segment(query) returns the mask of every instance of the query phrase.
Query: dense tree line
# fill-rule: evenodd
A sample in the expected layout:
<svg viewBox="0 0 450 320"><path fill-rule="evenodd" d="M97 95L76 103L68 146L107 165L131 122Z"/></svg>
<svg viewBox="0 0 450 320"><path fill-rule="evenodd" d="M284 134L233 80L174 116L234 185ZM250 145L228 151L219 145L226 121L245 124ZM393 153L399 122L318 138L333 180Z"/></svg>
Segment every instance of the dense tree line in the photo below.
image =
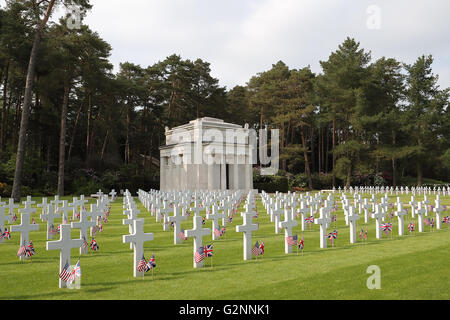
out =
<svg viewBox="0 0 450 320"><path fill-rule="evenodd" d="M248 122L253 128L280 128L281 168L293 185L319 187L346 184L382 183L396 185L406 176L416 176L418 186L424 182L424 177L446 180L450 178L450 142L449 89L441 90L437 84L438 76L432 73L433 57L423 55L412 66L388 57L373 61L370 54L353 39L347 38L326 61L321 61L322 73L315 74L308 68L292 69L280 61L267 70L252 77L245 86L237 86L229 90L210 74L210 64L200 59L193 61L174 55L147 67L127 62L122 63L116 74L110 61L111 46L85 24L75 30L67 27L67 18L56 23L49 20L57 5L76 5L85 10L92 8L88 0L9 1L0 11L0 190L1 195L17 198L22 194L53 194L88 193L100 188L157 188L159 180L157 162L160 146L164 141L164 128L184 124L195 118L208 116L243 125Z"/></svg>

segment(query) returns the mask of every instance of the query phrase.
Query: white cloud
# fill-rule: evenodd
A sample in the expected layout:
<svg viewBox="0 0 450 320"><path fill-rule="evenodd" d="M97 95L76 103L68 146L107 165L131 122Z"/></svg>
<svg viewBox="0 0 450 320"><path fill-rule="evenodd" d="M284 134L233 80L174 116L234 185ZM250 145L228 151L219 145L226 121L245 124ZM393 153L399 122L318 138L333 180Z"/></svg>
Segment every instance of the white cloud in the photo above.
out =
<svg viewBox="0 0 450 320"><path fill-rule="evenodd" d="M450 23L447 16L450 11L450 0L425 1L421 0L362 0L358 1L342 0L232 0L222 1L200 0L92 0L94 7L84 21L113 47L111 60L117 68L119 62L129 61L148 67L174 53L179 54L185 59L201 58L210 63L213 75L229 88L239 84L243 85L255 74L267 70L277 61L282 60L292 68L301 68L309 65L316 74L321 71L319 61L324 60L349 36L361 42L361 47L371 52L374 60L383 56L396 58L404 63L413 63L421 54L432 54L435 60L433 71L440 75L441 87L450 87ZM378 6L381 11L381 28L377 30L367 29L367 8L372 5Z"/></svg>

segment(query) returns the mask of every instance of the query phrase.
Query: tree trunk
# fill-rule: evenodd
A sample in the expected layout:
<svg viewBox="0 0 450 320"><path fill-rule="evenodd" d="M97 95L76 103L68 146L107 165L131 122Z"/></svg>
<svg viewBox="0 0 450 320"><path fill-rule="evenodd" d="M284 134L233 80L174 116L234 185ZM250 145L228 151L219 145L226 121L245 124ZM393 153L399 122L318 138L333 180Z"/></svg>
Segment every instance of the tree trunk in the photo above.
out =
<svg viewBox="0 0 450 320"><path fill-rule="evenodd" d="M304 133L304 129L302 125L300 129L300 130L302 142L304 158L305 162L305 172L307 176L308 182L308 187L312 190L313 187L312 182L311 174L308 157L306 141Z"/></svg>
<svg viewBox="0 0 450 320"><path fill-rule="evenodd" d="M86 169L88 169L90 156L90 130L92 111L92 94L89 90L88 95L88 105L87 124L86 144Z"/></svg>
<svg viewBox="0 0 450 320"><path fill-rule="evenodd" d="M336 122L334 118L333 117L332 128L332 168L333 166L332 181L334 187L336 184L336 180L334 171L336 163L335 150L335 134Z"/></svg>
<svg viewBox="0 0 450 320"><path fill-rule="evenodd" d="M315 160L315 134L314 123L311 127L311 158L312 172L314 172L316 171Z"/></svg>
<svg viewBox="0 0 450 320"><path fill-rule="evenodd" d="M351 179L352 165L350 164L347 170L346 188L347 187L348 189L351 185Z"/></svg>
<svg viewBox="0 0 450 320"><path fill-rule="evenodd" d="M28 67L24 99L19 136L18 148L17 149L16 164L13 187L11 197L16 201L20 201L21 195L22 180L24 159L25 157L26 133L28 126L31 102L33 90L33 84L38 53L41 41L41 37L43 29L47 23L56 0L50 0L43 21L38 25L36 30Z"/></svg>
<svg viewBox="0 0 450 320"><path fill-rule="evenodd" d="M396 160L395 155L393 155L392 158L392 173L393 181L392 181L394 189L397 185L397 177ZM395 149L396 141L396 137L395 132L396 131L392 130L392 138L393 136L392 142Z"/></svg>
<svg viewBox="0 0 450 320"><path fill-rule="evenodd" d="M76 120L75 119L74 127L70 144L68 152L68 158L66 159L70 160L71 156L71 152L73 147L75 136L75 134L79 119L82 110L82 106L84 105L81 105L77 113Z"/></svg>
<svg viewBox="0 0 450 320"><path fill-rule="evenodd" d="M65 159L66 130L66 122L68 106L69 97L70 89L70 82L71 81L67 80L64 89L64 94L61 115L60 141L59 144L59 159L58 182L58 195L63 198L64 195Z"/></svg>
<svg viewBox="0 0 450 320"><path fill-rule="evenodd" d="M6 140L7 112L8 105L7 92L8 81L9 69L9 62L8 60L6 67L4 83L3 88L3 98L2 119L1 127L0 148L0 152L4 152L6 147Z"/></svg>

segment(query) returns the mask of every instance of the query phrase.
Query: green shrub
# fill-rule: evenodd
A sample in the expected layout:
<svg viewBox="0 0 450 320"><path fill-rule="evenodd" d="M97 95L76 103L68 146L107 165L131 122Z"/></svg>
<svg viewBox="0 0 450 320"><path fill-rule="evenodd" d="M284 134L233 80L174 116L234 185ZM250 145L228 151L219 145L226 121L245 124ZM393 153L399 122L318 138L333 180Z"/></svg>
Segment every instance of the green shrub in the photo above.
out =
<svg viewBox="0 0 450 320"><path fill-rule="evenodd" d="M257 189L260 191L264 191L268 193L275 193L276 191L286 193L289 189L289 185L287 177L277 176L262 176L264 177L260 179L253 183L255 189Z"/></svg>

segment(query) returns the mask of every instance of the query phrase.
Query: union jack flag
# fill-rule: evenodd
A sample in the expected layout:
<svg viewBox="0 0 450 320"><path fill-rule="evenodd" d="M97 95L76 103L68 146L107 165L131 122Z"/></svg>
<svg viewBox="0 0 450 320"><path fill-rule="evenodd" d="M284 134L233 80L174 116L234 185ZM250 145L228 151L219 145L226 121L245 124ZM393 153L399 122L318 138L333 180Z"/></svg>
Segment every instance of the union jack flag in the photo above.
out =
<svg viewBox="0 0 450 320"><path fill-rule="evenodd" d="M334 241L336 238L334 233L329 233L327 236L330 241L332 245L333 247L334 245Z"/></svg>
<svg viewBox="0 0 450 320"><path fill-rule="evenodd" d="M209 244L211 245L206 245L204 248L205 257L212 257L213 255L213 244Z"/></svg>
<svg viewBox="0 0 450 320"><path fill-rule="evenodd" d="M294 235L296 236L290 236L286 237L286 241L288 245L289 246L293 246L297 244L298 239L298 235Z"/></svg>
<svg viewBox="0 0 450 320"><path fill-rule="evenodd" d="M194 255L195 263L199 263L200 262L205 258L204 248L203 246L199 248L198 248Z"/></svg>
<svg viewBox="0 0 450 320"><path fill-rule="evenodd" d="M143 255L139 262L137 266L137 271L140 272L145 272L147 268L147 262L144 256L145 255Z"/></svg>
<svg viewBox="0 0 450 320"><path fill-rule="evenodd" d="M260 246L261 254L265 254L264 253L265 246L264 241L260 244L259 248Z"/></svg>
<svg viewBox="0 0 450 320"><path fill-rule="evenodd" d="M3 237L8 240L10 239L10 233L6 227L5 230L3 234Z"/></svg>
<svg viewBox="0 0 450 320"><path fill-rule="evenodd" d="M410 222L408 226L408 229L410 232L414 232L415 228L415 224L411 222Z"/></svg>
<svg viewBox="0 0 450 320"><path fill-rule="evenodd" d="M35 250L32 242L31 240L26 249L25 256L28 258L34 255L35 254Z"/></svg>
<svg viewBox="0 0 450 320"><path fill-rule="evenodd" d="M151 258L149 259L147 264L147 268L146 272L156 267L155 256L152 254Z"/></svg>
<svg viewBox="0 0 450 320"><path fill-rule="evenodd" d="M336 230L335 230L332 232L334 239L337 239L338 235L338 231Z"/></svg>
<svg viewBox="0 0 450 320"><path fill-rule="evenodd" d="M99 249L99 247L95 239L93 238L90 244L90 249L93 251L98 251Z"/></svg>
<svg viewBox="0 0 450 320"><path fill-rule="evenodd" d="M306 217L305 222L308 224L314 223L314 218L315 217L311 216L307 218Z"/></svg>
<svg viewBox="0 0 450 320"><path fill-rule="evenodd" d="M304 250L304 239L302 235L302 239L299 241L298 246L298 247L300 250Z"/></svg>
<svg viewBox="0 0 450 320"><path fill-rule="evenodd" d="M223 236L224 235L226 231L226 227L224 225L221 229L221 235Z"/></svg>
<svg viewBox="0 0 450 320"><path fill-rule="evenodd" d="M445 216L447 217L444 217L442 222L445 224L446 224L450 223L450 217L449 216Z"/></svg>
<svg viewBox="0 0 450 320"><path fill-rule="evenodd" d="M13 222L16 222L17 220L18 219L16 214L15 213L12 219Z"/></svg>
<svg viewBox="0 0 450 320"><path fill-rule="evenodd" d="M71 272L69 270L70 267L68 262L67 261L64 267L61 271L59 275L59 276L64 282L68 282L71 277Z"/></svg>
<svg viewBox="0 0 450 320"><path fill-rule="evenodd" d="M261 255L262 253L258 240L255 245L252 249L252 251L251 249L252 255L257 256Z"/></svg>
<svg viewBox="0 0 450 320"><path fill-rule="evenodd" d="M81 272L80 261L78 260L72 272L73 279L75 280L76 278L80 278L82 273Z"/></svg>

